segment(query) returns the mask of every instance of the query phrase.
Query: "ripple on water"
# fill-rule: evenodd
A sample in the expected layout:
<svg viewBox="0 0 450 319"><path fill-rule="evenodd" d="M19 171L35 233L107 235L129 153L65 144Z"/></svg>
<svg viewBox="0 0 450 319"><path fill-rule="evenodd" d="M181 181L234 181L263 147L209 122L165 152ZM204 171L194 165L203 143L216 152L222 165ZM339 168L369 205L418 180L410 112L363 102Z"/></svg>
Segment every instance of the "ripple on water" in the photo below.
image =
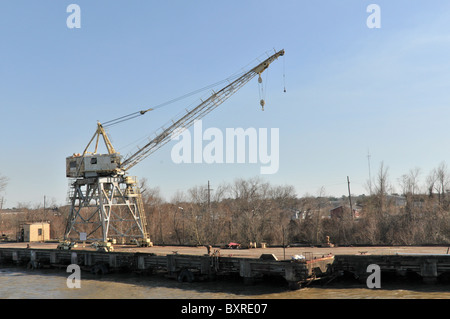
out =
<svg viewBox="0 0 450 319"><path fill-rule="evenodd" d="M0 298L29 299L39 298L44 299L68 299L72 298L81 299L187 299L445 299L450 299L450 286L403 285L399 287L394 285L382 286L382 289L370 289L359 286L332 285L325 288L313 286L295 291L288 291L285 286L277 284L258 284L251 286L244 286L241 282L227 281L180 283L174 280L153 276L138 277L131 275L117 275L100 278L88 273L82 273L80 289L69 289L66 284L68 274L63 271L52 270L46 271L30 271L10 268L0 270Z"/></svg>

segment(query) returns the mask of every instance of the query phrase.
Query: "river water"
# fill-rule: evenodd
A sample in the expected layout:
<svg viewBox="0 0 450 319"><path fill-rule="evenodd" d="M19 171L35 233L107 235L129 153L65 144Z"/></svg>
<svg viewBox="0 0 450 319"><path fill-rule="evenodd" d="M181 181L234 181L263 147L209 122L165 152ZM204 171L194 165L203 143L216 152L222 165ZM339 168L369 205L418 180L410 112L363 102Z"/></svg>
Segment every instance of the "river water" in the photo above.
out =
<svg viewBox="0 0 450 319"><path fill-rule="evenodd" d="M7 299L224 299L228 300L237 299L394 299L450 299L450 284L430 285L405 283L382 283L381 289L370 289L359 283L341 282L324 286L312 286L294 291L288 290L285 285L279 282L259 283L252 285L246 285L238 281L219 281L184 283L158 276L138 276L131 274L111 274L100 277L89 273L81 272L81 288L67 288L67 278L70 274L58 269L44 270L28 270L20 268L1 268L0 273L0 299Z"/></svg>

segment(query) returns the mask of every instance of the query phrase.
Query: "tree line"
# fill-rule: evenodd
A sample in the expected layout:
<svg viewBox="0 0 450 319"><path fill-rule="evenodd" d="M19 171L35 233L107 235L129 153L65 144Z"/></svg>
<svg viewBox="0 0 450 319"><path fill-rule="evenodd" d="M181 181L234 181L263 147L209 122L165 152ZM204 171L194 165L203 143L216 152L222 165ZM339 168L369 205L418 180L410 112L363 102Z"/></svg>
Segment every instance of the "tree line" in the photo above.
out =
<svg viewBox="0 0 450 319"><path fill-rule="evenodd" d="M450 244L450 196L448 190L450 183L450 174L444 161L426 176L423 183L420 183L421 171L416 168L401 176L396 180L399 192L397 194L389 177L389 169L382 162L375 178L367 183L368 195L352 196L353 205L358 211L358 216L350 209L348 197L334 198L326 195L326 191L322 186L315 195L298 197L292 185L272 185L258 177L247 179L237 179L230 183L222 183L211 192L206 185L196 186L184 192L177 192L170 201L165 201L158 187L149 187L146 179L142 180L140 185L148 227L148 232L153 243L157 245L223 245L233 241L245 246L251 243L266 243L270 245L300 244L307 245L322 245L328 236L334 245L399 245ZM40 207L30 208L25 205L20 208L21 215L1 213L1 233L9 233L13 238L20 221L38 221L47 220L51 222L51 237L57 239L62 239L70 206L55 207L51 209ZM342 206L342 214L330 215L330 211L338 205Z"/></svg>
<svg viewBox="0 0 450 319"><path fill-rule="evenodd" d="M245 179L237 179L232 183L220 185L209 197L206 185L192 188L186 193L179 193L169 202L164 202L159 194L159 189L155 188L145 191L147 219L149 221L151 238L157 244L217 245L232 242L237 242L245 245L251 242L263 242L273 245L293 244L316 245L325 244L327 235L335 245L399 245L450 244L450 197L448 189L450 182L450 174L444 161L426 177L423 184L420 184L421 169L415 168L396 179L400 192L395 194L394 184L389 180L389 169L382 162L373 181L368 181L369 195L354 196L353 201L359 211L357 217L351 210L346 195L338 199L327 196L325 188L320 188L316 195L305 195L298 198L293 185L273 186L259 178ZM342 206L343 214L330 216L330 212L337 204Z"/></svg>

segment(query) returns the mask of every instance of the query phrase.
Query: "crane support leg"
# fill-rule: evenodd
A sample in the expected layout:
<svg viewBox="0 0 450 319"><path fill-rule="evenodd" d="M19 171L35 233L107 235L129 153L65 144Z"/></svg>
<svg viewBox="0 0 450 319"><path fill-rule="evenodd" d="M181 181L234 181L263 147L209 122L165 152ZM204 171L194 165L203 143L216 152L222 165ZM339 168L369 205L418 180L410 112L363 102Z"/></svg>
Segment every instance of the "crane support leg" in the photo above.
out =
<svg viewBox="0 0 450 319"><path fill-rule="evenodd" d="M119 176L120 177L107 177L85 178L76 179L72 185L72 189L70 194L71 206L67 222L65 234L65 239L74 238L79 240L79 234L85 232L88 240L96 240L106 242L110 239L114 238L123 244L130 240L150 243L148 235L147 227L141 194L135 178Z"/></svg>

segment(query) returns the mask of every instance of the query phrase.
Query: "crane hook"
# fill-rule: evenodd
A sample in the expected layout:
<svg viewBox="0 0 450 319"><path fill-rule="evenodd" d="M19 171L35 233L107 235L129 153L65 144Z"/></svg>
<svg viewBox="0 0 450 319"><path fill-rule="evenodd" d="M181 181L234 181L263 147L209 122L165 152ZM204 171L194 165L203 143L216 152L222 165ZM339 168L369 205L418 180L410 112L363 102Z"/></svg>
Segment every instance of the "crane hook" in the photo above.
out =
<svg viewBox="0 0 450 319"><path fill-rule="evenodd" d="M258 73L259 77L258 76L258 81L260 88L260 104L262 108L262 111L264 111L264 108L265 102L263 98L264 97L263 88L261 84L262 82L261 73Z"/></svg>

